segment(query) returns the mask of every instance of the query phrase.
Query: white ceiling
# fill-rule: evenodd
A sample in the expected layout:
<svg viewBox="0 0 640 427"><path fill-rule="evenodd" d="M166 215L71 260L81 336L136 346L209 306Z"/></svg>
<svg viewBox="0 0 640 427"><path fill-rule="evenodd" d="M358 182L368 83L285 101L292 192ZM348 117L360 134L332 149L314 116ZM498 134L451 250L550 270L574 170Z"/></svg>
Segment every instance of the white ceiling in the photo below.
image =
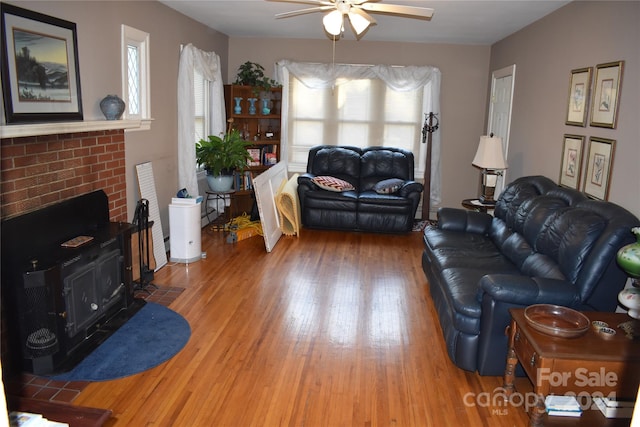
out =
<svg viewBox="0 0 640 427"><path fill-rule="evenodd" d="M432 8L436 10L431 21L378 14L373 14L378 24L371 27L361 39L369 41L381 41L491 45L570 2L570 0L446 0L382 0L386 4L398 4ZM323 13L319 12L280 19L273 17L278 13L308 8L313 6L302 4L277 2L261 0L236 0L232 1L210 0L159 0L164 4L230 37L327 39L322 27ZM344 39L355 40L355 36L348 27Z"/></svg>

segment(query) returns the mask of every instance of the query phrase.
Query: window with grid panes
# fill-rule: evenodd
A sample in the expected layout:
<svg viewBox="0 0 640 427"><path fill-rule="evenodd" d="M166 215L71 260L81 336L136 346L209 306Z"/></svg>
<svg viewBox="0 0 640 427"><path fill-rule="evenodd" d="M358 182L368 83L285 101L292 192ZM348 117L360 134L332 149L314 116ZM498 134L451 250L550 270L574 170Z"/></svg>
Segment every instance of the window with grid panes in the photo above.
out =
<svg viewBox="0 0 640 427"><path fill-rule="evenodd" d="M339 81L333 88L321 89L312 89L307 87L292 75L289 83L288 146L288 159L290 170L300 172L305 170L309 149L318 144L345 145L361 147L382 146L403 148L413 152L416 166L416 175L424 172L423 144L421 144L422 112L429 110L429 106L425 104L429 98L428 94L429 86L408 92L398 92L391 89L380 79L363 79Z"/></svg>
<svg viewBox="0 0 640 427"><path fill-rule="evenodd" d="M125 119L150 119L150 96L149 92L150 76L148 55L149 51L149 35L150 34L122 24L122 54L123 98L126 104L126 109L124 115Z"/></svg>

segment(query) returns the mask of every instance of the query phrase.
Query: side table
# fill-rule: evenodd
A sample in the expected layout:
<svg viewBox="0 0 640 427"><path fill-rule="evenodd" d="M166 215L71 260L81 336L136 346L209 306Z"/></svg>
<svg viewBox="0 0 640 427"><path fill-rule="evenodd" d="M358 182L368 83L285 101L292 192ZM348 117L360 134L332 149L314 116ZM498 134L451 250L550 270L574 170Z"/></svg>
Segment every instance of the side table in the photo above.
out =
<svg viewBox="0 0 640 427"><path fill-rule="evenodd" d="M224 230L226 224L227 224L232 220L231 213L233 210L233 206L235 190L228 190L230 191L222 192L206 191L205 208L205 214L212 229L217 230ZM225 207L222 213L217 210L220 203ZM215 212L219 212L216 218L211 220L210 216ZM215 207L211 208L209 206L209 201L212 201ZM229 201L227 209L227 200Z"/></svg>
<svg viewBox="0 0 640 427"><path fill-rule="evenodd" d="M552 394L558 395L575 394L584 409L579 426L586 425L587 418L595 418L594 425L601 426L610 421L604 417L596 407L592 399L596 397L610 397L623 400L636 400L640 380L640 341L627 338L622 330L616 326L631 319L625 313L593 312L584 312L590 321L601 320L617 331L616 335L608 339L603 338L591 328L582 336L570 339L550 336L539 332L530 327L524 316L524 309L509 309L512 319L508 328L509 344L504 381L505 394L510 397L515 391L514 379L516 363L520 363L533 385L536 401L530 415L530 427L539 427L543 425L546 413L544 402L546 396Z"/></svg>
<svg viewBox="0 0 640 427"><path fill-rule="evenodd" d="M477 211L486 213L489 210L493 210L495 207L495 203L487 203L483 202L476 198L477 199L464 199L461 203L464 208Z"/></svg>

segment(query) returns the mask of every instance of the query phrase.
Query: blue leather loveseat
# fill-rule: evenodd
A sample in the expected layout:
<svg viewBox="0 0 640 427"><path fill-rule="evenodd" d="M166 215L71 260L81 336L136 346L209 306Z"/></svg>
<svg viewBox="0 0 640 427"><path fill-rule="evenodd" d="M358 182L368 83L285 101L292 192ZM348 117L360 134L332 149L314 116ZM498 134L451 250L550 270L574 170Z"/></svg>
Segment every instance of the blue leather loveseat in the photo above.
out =
<svg viewBox="0 0 640 427"><path fill-rule="evenodd" d="M414 180L414 154L404 149L389 147L377 147L361 148L346 146L334 146L322 145L312 147L309 152L306 172L298 177L298 194L300 202L302 223L305 227L316 228L391 233L401 233L411 231L418 205L422 195L423 185ZM318 178L325 178L343 185L318 186Z"/></svg>

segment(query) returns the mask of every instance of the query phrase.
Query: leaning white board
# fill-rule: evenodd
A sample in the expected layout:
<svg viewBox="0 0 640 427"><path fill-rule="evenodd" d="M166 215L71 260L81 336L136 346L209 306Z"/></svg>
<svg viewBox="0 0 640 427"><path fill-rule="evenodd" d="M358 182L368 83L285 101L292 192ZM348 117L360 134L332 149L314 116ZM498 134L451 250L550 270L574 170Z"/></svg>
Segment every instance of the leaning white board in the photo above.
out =
<svg viewBox="0 0 640 427"><path fill-rule="evenodd" d="M279 162L256 177L253 181L253 186L260 217L266 249L270 253L282 234L275 199L276 194L282 182L287 180L287 170L285 162Z"/></svg>
<svg viewBox="0 0 640 427"><path fill-rule="evenodd" d="M153 243L153 252L156 263L156 271L167 263L166 250L164 244L164 238L161 224L155 185L153 170L151 162L147 162L136 165L136 169L138 178L139 191L142 199L146 199L149 203L149 221L153 221L152 231Z"/></svg>

